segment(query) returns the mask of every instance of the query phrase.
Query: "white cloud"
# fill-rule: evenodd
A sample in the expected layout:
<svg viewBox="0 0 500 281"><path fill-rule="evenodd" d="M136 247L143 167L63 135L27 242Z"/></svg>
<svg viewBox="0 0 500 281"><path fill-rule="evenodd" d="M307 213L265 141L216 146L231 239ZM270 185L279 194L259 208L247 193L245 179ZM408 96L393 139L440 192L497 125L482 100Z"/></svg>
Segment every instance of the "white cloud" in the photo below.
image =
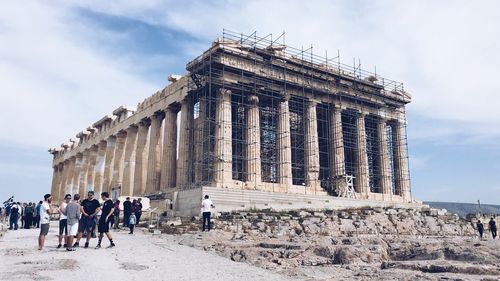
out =
<svg viewBox="0 0 500 281"><path fill-rule="evenodd" d="M413 95L413 101L408 110L439 120L464 122L451 129L458 134L473 135L476 141L498 137L500 130L491 130L500 124L500 114L497 108L500 98L496 85L496 70L500 62L500 57L496 53L496 46L500 45L500 19L496 14L500 7L500 3L493 1L472 2L468 1L376 1L316 1L312 2L296 1L237 1L189 1L185 2L171 1L147 1L138 5L136 1L115 1L104 4L100 1L90 0L76 3L92 10L132 18L153 24L165 26L186 32L196 37L210 40L220 35L223 28L249 33L257 30L261 35L271 32L278 34L283 30L287 30L287 43L296 46L314 44L317 53L322 54L326 48L333 54L339 47L344 62L350 64L353 57L360 57L364 68L371 70L376 64L378 72L389 78L402 81ZM449 132L451 128L441 127L435 122L436 129Z"/></svg>
<svg viewBox="0 0 500 281"><path fill-rule="evenodd" d="M70 8L63 5L50 5L27 1L22 4L15 2L3 3L0 15L0 36L5 44L0 44L0 96L1 112L0 125L6 134L0 134L0 141L7 143L26 144L45 148L56 146L122 104L135 104L143 98L152 94L160 85L153 86L133 72L133 67L125 58L107 53L96 47L96 40L91 36L96 30L89 30L78 24L77 20L71 17Z"/></svg>

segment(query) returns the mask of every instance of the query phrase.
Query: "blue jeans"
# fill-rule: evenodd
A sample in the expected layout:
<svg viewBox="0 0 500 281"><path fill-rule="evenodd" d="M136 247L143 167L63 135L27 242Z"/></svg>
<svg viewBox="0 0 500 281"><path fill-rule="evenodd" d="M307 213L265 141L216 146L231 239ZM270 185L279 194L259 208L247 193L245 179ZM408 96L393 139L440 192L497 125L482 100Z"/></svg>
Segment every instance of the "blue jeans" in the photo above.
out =
<svg viewBox="0 0 500 281"><path fill-rule="evenodd" d="M207 228L209 232L211 228L211 212L203 212L203 226L202 228L204 232L205 230L205 225L207 225Z"/></svg>
<svg viewBox="0 0 500 281"><path fill-rule="evenodd" d="M17 230L18 228L18 223L19 215L15 214L11 214L10 217L9 223L10 225L9 229L12 229L14 225L14 229Z"/></svg>

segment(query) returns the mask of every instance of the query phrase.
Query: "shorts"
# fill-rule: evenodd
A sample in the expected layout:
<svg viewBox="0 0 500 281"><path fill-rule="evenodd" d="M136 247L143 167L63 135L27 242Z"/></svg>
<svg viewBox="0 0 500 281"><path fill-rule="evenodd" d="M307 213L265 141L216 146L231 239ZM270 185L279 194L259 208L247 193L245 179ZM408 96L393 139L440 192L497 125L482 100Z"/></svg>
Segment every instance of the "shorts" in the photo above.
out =
<svg viewBox="0 0 500 281"><path fill-rule="evenodd" d="M71 225L68 225L69 233L70 236L76 236L78 232L79 227L79 223L77 222Z"/></svg>
<svg viewBox="0 0 500 281"><path fill-rule="evenodd" d="M50 225L49 223L45 224L41 224L40 227L40 235L46 236L48 234Z"/></svg>
<svg viewBox="0 0 500 281"><path fill-rule="evenodd" d="M95 224L95 221L93 217L88 217L82 216L79 223L79 232L91 231Z"/></svg>
<svg viewBox="0 0 500 281"><path fill-rule="evenodd" d="M106 220L102 219L100 219L98 225L98 233L105 233L109 232L109 224Z"/></svg>
<svg viewBox="0 0 500 281"><path fill-rule="evenodd" d="M68 235L67 220L68 219L61 219L63 220L59 220L59 235L62 235L64 232L64 235Z"/></svg>

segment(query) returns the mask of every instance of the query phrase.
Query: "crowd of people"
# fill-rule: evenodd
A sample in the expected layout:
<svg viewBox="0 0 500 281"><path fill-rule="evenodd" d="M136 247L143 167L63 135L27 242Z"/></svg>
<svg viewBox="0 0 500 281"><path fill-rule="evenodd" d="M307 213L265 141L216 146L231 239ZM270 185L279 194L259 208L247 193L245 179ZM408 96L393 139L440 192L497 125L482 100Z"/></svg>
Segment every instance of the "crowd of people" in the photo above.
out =
<svg viewBox="0 0 500 281"><path fill-rule="evenodd" d="M13 202L2 208L0 208L0 222L4 224L8 222L10 230L17 230L20 228L28 229L33 228L38 228L40 224L40 208L43 202L41 200L38 204L31 202L27 203Z"/></svg>
<svg viewBox="0 0 500 281"><path fill-rule="evenodd" d="M494 240L497 236L497 228L496 223L493 217L492 217L488 223L488 227L490 231L492 237ZM480 238L483 239L484 231L484 226L480 219L478 220L476 224L476 229L478 230Z"/></svg>
<svg viewBox="0 0 500 281"><path fill-rule="evenodd" d="M8 220L10 230L19 230L19 221L21 221L21 228L28 229L32 227L40 228L40 233L38 242L40 251L44 248L45 240L50 228L50 222L56 213L59 215L58 248L64 247L68 251L75 251L80 245L81 238L85 238L84 248L88 248L91 238L98 238L96 248L101 248L102 241L105 235L110 243L108 247L115 247L110 228L118 229L120 224L120 200L111 200L108 192L101 192L102 205L96 197L93 191L89 191L86 198L82 200L79 194L72 195L66 194L63 201L58 206L52 204L52 198L50 194L46 194L43 201L41 201L37 204L33 203L27 203L13 202L1 209L1 222L5 224ZM133 234L135 226L140 222L143 206L141 202L141 198L132 200L128 196L123 203L123 227L130 229L129 234Z"/></svg>

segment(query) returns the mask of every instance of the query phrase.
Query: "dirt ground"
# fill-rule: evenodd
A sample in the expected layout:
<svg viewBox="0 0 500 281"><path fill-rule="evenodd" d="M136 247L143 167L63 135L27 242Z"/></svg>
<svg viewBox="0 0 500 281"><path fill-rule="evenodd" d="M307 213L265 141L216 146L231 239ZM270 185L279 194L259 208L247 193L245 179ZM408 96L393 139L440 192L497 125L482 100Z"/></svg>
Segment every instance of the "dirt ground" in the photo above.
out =
<svg viewBox="0 0 500 281"><path fill-rule="evenodd" d="M243 263L238 263L223 257L176 243L176 242L146 233L139 229L134 235L128 235L126 229L113 233L117 247L110 249L106 249L108 242L105 237L103 243L104 248L98 250L94 249L98 239L92 239L88 249L81 248L74 252L68 252L64 249L57 249L57 222L53 222L46 243L46 248L42 251L37 250L38 229L8 231L0 240L0 280L152 280L264 280L268 281L279 280L293 280L288 277Z"/></svg>

